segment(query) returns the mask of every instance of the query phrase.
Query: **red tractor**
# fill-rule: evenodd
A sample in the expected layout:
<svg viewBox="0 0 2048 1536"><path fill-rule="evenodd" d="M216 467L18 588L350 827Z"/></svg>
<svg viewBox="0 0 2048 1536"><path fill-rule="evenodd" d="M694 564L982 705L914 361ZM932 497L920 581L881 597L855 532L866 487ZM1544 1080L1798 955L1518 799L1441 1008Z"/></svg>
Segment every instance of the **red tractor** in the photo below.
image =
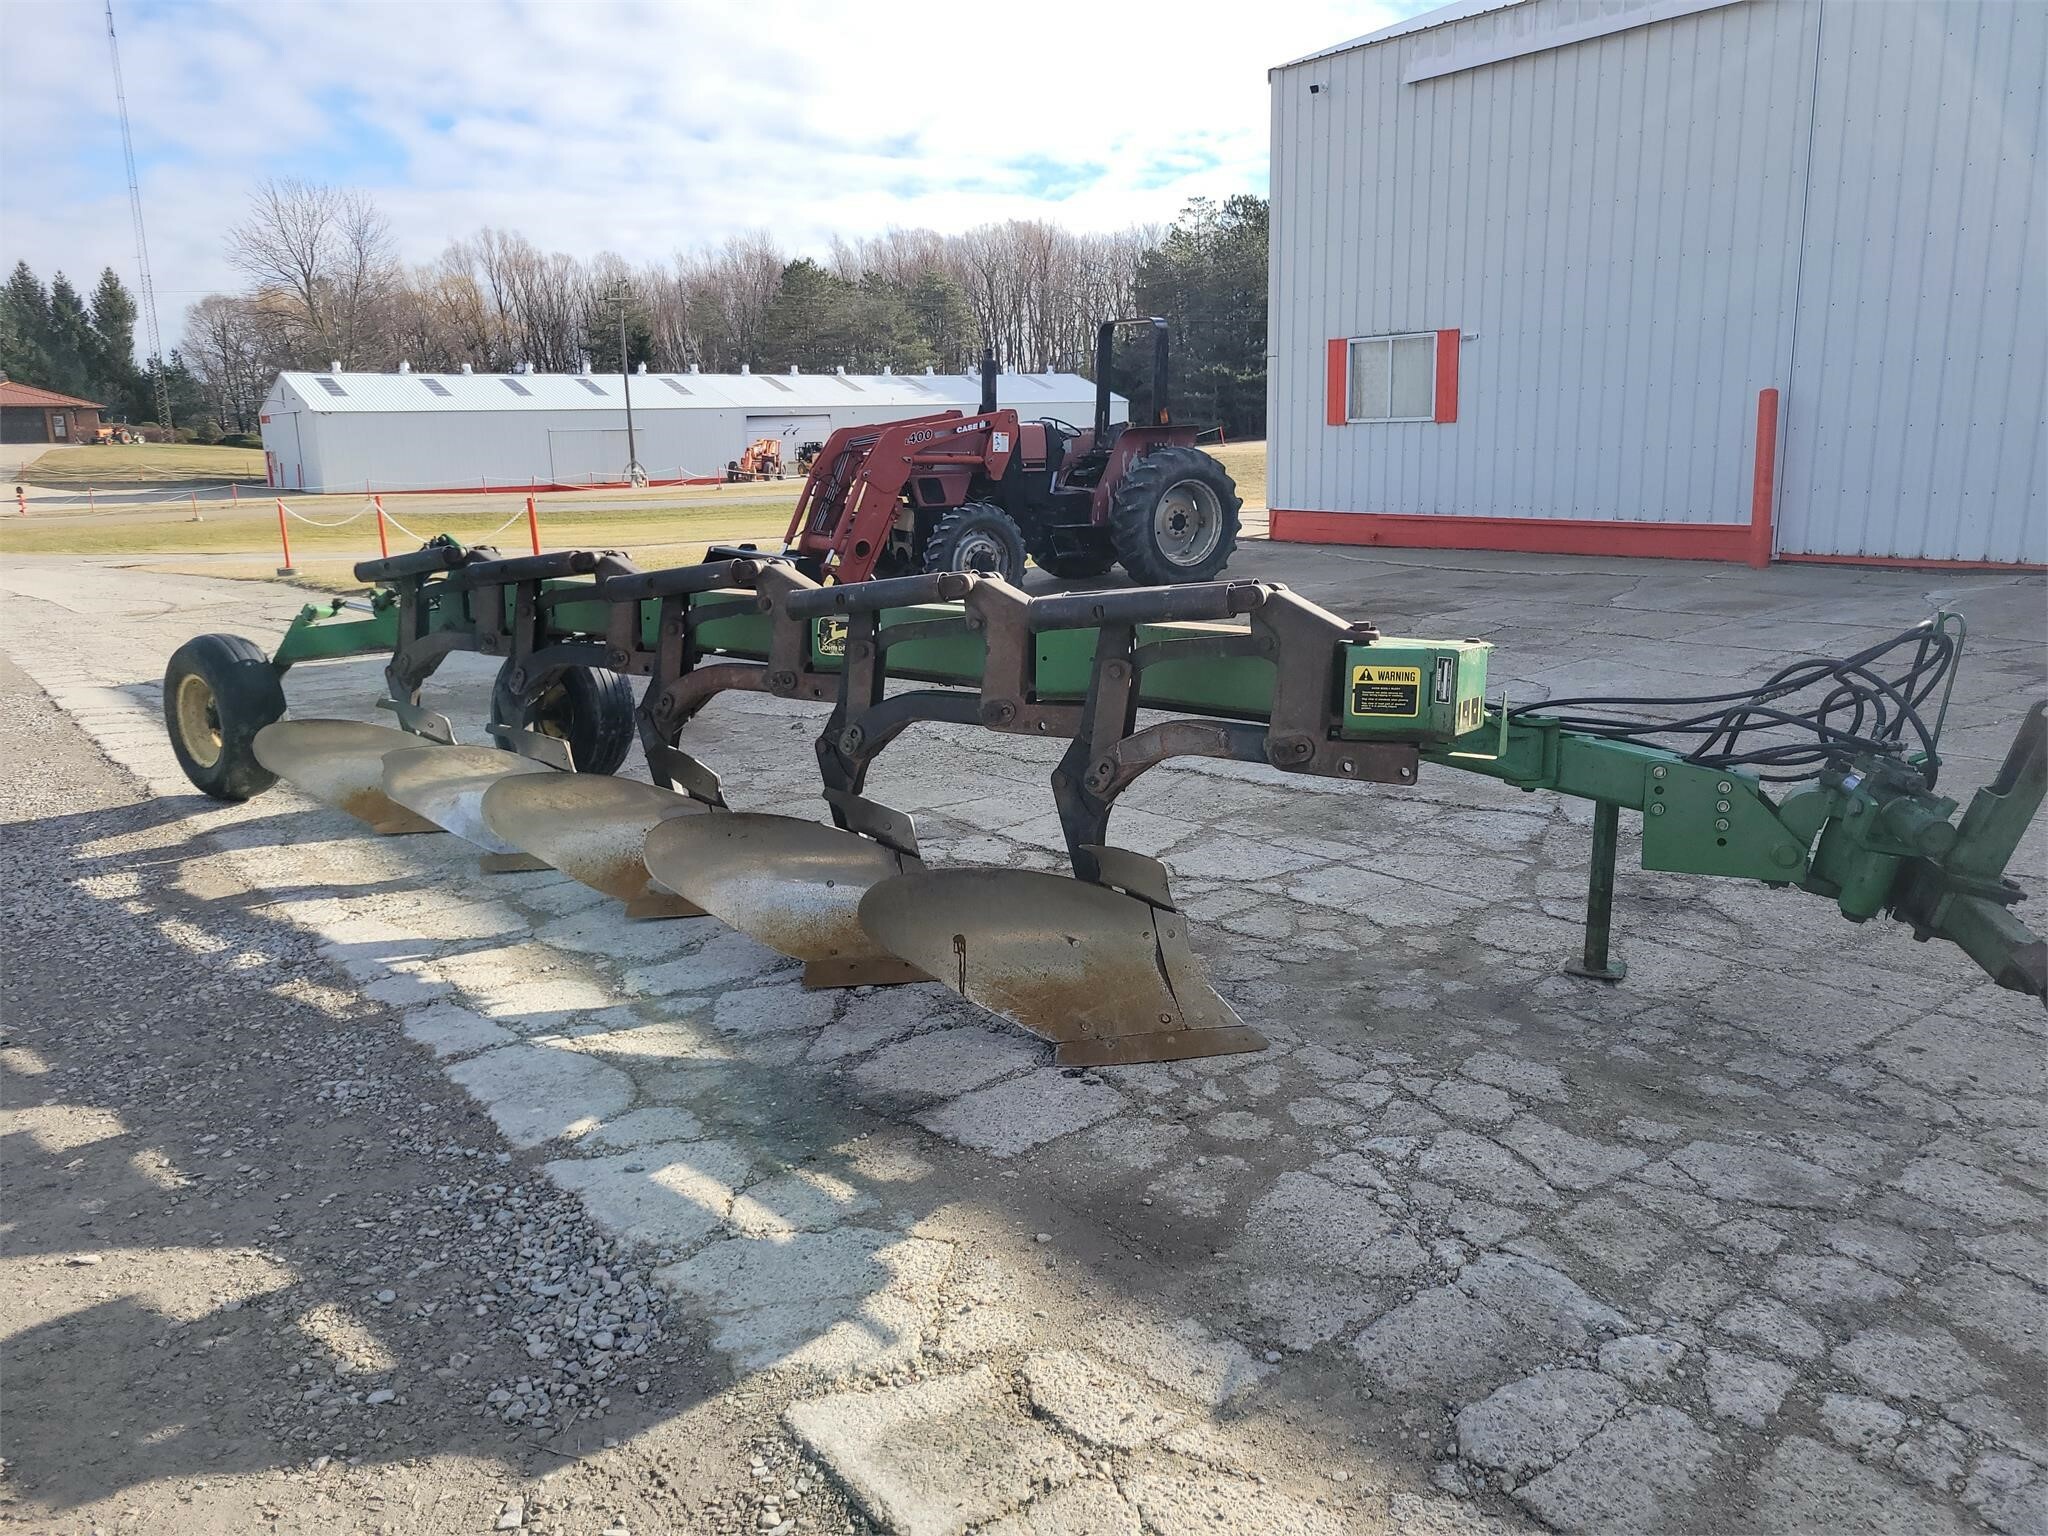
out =
<svg viewBox="0 0 2048 1536"><path fill-rule="evenodd" d="M1143 586L1209 581L1223 569L1236 545L1241 503L1231 478L1215 459L1195 447L1196 428L1173 425L1167 402L1168 337L1164 319L1105 321L1098 335L1094 423L1089 431L1052 419L1022 421L1015 410L996 405L994 360L984 358L980 407L974 416L955 410L888 423L838 429L813 462L785 539L784 553L815 578L843 583L921 571L972 570L1021 581L1026 555L1056 578L1095 578L1118 562ZM1110 422L1110 368L1115 330L1129 324L1152 328L1151 423Z"/></svg>

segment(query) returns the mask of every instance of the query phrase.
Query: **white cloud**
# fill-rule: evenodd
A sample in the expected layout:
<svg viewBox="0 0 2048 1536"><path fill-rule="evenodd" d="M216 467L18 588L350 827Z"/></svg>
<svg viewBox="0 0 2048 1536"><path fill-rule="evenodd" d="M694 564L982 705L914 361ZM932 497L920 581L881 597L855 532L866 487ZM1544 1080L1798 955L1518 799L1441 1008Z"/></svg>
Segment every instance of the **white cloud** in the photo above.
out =
<svg viewBox="0 0 2048 1536"><path fill-rule="evenodd" d="M998 217L1045 217L1088 230L1166 219L1191 195L1265 190L1269 66L1420 9L1418 0L1265 4L1045 3L1021 9L929 3L545 3L338 0L189 5L116 3L166 340L198 294L233 284L222 242L256 180L282 174L365 187L390 214L406 258L421 261L485 223L516 229L548 248L649 260L761 226L795 249L820 250L831 236L922 224L950 231ZM0 104L0 255L88 282L106 264L133 278L133 254L101 8L88 0L0 0L8 69Z"/></svg>

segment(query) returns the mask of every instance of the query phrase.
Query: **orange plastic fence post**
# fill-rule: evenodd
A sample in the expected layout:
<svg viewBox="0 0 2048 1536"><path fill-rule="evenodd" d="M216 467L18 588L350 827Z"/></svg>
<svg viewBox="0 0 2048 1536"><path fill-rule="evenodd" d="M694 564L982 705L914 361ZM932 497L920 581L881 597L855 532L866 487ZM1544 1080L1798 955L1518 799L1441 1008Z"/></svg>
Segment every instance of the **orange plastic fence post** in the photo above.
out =
<svg viewBox="0 0 2048 1536"><path fill-rule="evenodd" d="M389 554L385 515L381 500L381 494L373 497L376 527L381 556L388 559Z"/></svg>
<svg viewBox="0 0 2048 1536"><path fill-rule="evenodd" d="M526 502L532 553L536 555L541 553L540 535L538 530L536 500L530 494Z"/></svg>
<svg viewBox="0 0 2048 1536"><path fill-rule="evenodd" d="M237 484L231 482L230 486L231 494L231 501L238 506L239 500L239 489Z"/></svg>
<svg viewBox="0 0 2048 1536"><path fill-rule="evenodd" d="M89 511L96 512L96 499L94 486L88 485Z"/></svg>
<svg viewBox="0 0 2048 1536"><path fill-rule="evenodd" d="M282 499L278 498L276 502L277 517L283 556L283 565L278 568L277 575L295 575L289 543L285 508Z"/></svg>
<svg viewBox="0 0 2048 1536"><path fill-rule="evenodd" d="M1753 471L1751 520L1747 563L1753 568L1762 569L1771 565L1774 552L1774 519L1776 500L1775 473L1779 420L1779 391L1774 387L1765 387L1758 394Z"/></svg>
<svg viewBox="0 0 2048 1536"><path fill-rule="evenodd" d="M195 491L188 492L192 513L192 522L199 522L203 520L197 504Z"/></svg>

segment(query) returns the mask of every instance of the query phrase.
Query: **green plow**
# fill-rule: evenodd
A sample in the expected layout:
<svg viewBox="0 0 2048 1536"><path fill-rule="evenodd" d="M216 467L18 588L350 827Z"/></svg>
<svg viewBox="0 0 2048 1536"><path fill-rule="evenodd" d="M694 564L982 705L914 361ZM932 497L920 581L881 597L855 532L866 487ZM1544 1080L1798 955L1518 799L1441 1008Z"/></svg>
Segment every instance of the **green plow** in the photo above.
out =
<svg viewBox="0 0 2048 1536"><path fill-rule="evenodd" d="M801 962L814 988L933 980L1053 1043L1067 1065L1143 1062L1257 1049L1265 1042L1204 980L1163 865L1114 844L1109 823L1119 794L1152 766L1198 756L1402 790L1429 772L1468 772L1595 805L1585 944L1568 969L1618 981L1610 935L1619 817L1640 814L1645 868L1798 888L1832 900L1851 922L1891 914L1919 938L1952 941L2003 987L2048 994L2045 947L2013 914L2022 892L2003 872L2048 787L2048 725L2036 704L1998 777L1963 809L1937 792L1940 726L1963 646L1961 620L1944 614L1851 658L1794 661L1764 683L1705 698L1553 700L1520 708L1487 701L1487 642L1396 637L1332 614L1278 585L1249 581L1030 596L998 579L951 572L822 587L782 561L750 556L643 573L620 555L583 551L515 558L439 540L415 553L358 565L369 595L305 609L268 658L244 639L203 635L178 651L165 678L166 720L185 771L205 793L240 800L281 778L387 835L439 827L476 845L485 870L552 866L606 893L636 920L706 914ZM910 726L938 722L1066 743L1050 779L1072 875L926 865L911 817L865 795L871 765ZM685 749L689 723L710 700L735 689L819 704L820 817L731 811L715 771ZM391 726L286 718L279 676L301 662L383 654ZM501 659L484 743L463 745L422 696L441 660L459 651ZM652 783L612 777L637 740Z"/></svg>

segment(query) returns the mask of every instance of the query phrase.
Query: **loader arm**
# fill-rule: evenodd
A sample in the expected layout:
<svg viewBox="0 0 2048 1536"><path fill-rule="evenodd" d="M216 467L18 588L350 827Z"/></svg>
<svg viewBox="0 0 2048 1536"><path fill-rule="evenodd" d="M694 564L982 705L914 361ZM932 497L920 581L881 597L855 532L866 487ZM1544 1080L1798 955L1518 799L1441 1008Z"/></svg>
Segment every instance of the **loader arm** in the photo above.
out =
<svg viewBox="0 0 2048 1536"><path fill-rule="evenodd" d="M958 504L975 476L1000 479L1018 448L1019 424L1015 410L997 409L969 416L953 411L875 426L841 429L833 434L808 475L785 539L785 551L808 569L837 583L870 580L887 547L900 510L910 501L937 507ZM936 495L910 496L913 480L934 476L942 489Z"/></svg>

